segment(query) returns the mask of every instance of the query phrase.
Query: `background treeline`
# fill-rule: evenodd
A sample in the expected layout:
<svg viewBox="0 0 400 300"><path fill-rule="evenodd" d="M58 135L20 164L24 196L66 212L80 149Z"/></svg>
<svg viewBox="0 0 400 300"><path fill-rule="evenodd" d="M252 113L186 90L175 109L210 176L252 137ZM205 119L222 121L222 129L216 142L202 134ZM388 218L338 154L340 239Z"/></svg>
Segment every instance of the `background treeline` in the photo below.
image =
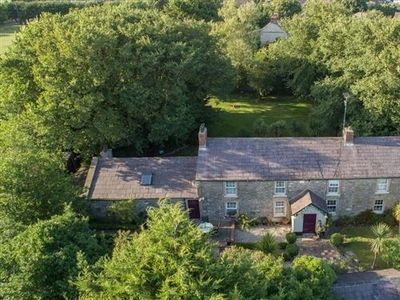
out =
<svg viewBox="0 0 400 300"><path fill-rule="evenodd" d="M21 2L12 2L0 3L0 24L8 20L14 20L22 24L28 21L40 16L43 12L52 13L59 13L63 15L68 13L72 9L76 8L80 8L97 5L101 5L104 1L72 2L68 2L60 1L56 2L40 1L33 1L31 2L25 1Z"/></svg>

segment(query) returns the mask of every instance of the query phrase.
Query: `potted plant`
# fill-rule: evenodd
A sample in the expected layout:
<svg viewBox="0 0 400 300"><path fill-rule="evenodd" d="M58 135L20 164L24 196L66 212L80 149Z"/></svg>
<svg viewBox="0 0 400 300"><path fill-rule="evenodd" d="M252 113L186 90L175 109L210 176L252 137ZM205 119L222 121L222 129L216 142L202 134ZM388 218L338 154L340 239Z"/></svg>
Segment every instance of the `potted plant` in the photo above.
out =
<svg viewBox="0 0 400 300"><path fill-rule="evenodd" d="M282 222L283 225L288 225L290 221L288 217L284 217L281 222Z"/></svg>

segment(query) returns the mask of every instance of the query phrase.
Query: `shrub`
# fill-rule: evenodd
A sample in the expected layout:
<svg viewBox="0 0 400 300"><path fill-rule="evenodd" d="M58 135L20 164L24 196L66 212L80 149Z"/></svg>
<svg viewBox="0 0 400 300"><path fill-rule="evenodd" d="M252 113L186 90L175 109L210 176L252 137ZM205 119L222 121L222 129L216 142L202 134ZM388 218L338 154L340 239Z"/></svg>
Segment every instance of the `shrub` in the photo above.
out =
<svg viewBox="0 0 400 300"><path fill-rule="evenodd" d="M288 244L286 247L286 252L292 257L297 256L299 253L299 249L298 245L294 244Z"/></svg>
<svg viewBox="0 0 400 300"><path fill-rule="evenodd" d="M242 128L238 130L236 136L241 137L251 137L251 131L245 128Z"/></svg>
<svg viewBox="0 0 400 300"><path fill-rule="evenodd" d="M279 249L284 250L287 248L285 247L289 244L286 242L279 242L278 245Z"/></svg>
<svg viewBox="0 0 400 300"><path fill-rule="evenodd" d="M278 249L278 245L274 237L271 233L267 232L257 243L257 249L265 253L274 255L276 254Z"/></svg>
<svg viewBox="0 0 400 300"><path fill-rule="evenodd" d="M360 213L354 217L354 223L357 225L372 225L378 222L380 217L370 209L368 209Z"/></svg>
<svg viewBox="0 0 400 300"><path fill-rule="evenodd" d="M334 270L336 274L347 273L348 269L348 265L347 264L344 260L340 259L341 260L332 261L334 262L329 263L330 267Z"/></svg>
<svg viewBox="0 0 400 300"><path fill-rule="evenodd" d="M393 209L387 209L389 210L385 210L382 216L382 221L391 227L398 225L398 223L394 215L393 214Z"/></svg>
<svg viewBox="0 0 400 300"><path fill-rule="evenodd" d="M260 217L259 219L259 223L263 224L264 225L268 225L268 218L266 217Z"/></svg>
<svg viewBox="0 0 400 300"><path fill-rule="evenodd" d="M130 201L117 201L108 207L107 206L106 212L106 216L113 222L117 222L121 224L139 224L141 220L134 210L134 204L133 200L128 200Z"/></svg>
<svg viewBox="0 0 400 300"><path fill-rule="evenodd" d="M334 233L331 237L330 240L333 245L337 246L341 246L343 244L344 240L344 236L342 234L338 233Z"/></svg>
<svg viewBox="0 0 400 300"><path fill-rule="evenodd" d="M313 290L319 292L319 299L330 299L331 293L329 288L335 281L337 277L333 269L329 266L327 262L320 258L308 256L301 256L294 259L292 268L295 273L297 278L303 282L307 282L307 286Z"/></svg>
<svg viewBox="0 0 400 300"><path fill-rule="evenodd" d="M354 225L354 220L352 216L342 216L344 217L340 217L336 222L336 225L340 227L346 227L344 226Z"/></svg>
<svg viewBox="0 0 400 300"><path fill-rule="evenodd" d="M253 124L254 132L256 136L262 137L267 136L268 131L268 127L265 122L262 118L257 118Z"/></svg>
<svg viewBox="0 0 400 300"><path fill-rule="evenodd" d="M284 252L283 251L282 256L285 262L286 261L290 261L292 257L286 252Z"/></svg>
<svg viewBox="0 0 400 300"><path fill-rule="evenodd" d="M268 129L268 130L272 136L276 137L280 137L283 136L285 131L287 127L287 123L283 120L282 120L275 122L271 124L270 125Z"/></svg>
<svg viewBox="0 0 400 300"><path fill-rule="evenodd" d="M250 226L250 220L247 214L240 214L238 217L239 226L241 230L248 230Z"/></svg>
<svg viewBox="0 0 400 300"><path fill-rule="evenodd" d="M296 242L297 238L296 234L292 232L290 232L286 234L286 241L290 244L294 244Z"/></svg>

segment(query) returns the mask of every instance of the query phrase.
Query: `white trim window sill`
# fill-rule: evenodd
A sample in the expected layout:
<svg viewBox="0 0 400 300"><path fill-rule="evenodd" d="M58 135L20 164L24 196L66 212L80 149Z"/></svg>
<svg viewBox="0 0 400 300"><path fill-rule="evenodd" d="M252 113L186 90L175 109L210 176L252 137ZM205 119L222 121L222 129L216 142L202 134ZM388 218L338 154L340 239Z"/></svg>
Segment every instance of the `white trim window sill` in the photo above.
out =
<svg viewBox="0 0 400 300"><path fill-rule="evenodd" d="M225 198L236 198L239 196L235 195L224 195Z"/></svg>
<svg viewBox="0 0 400 300"><path fill-rule="evenodd" d="M329 193L327 194L326 195L326 196L333 197L340 197L340 194L336 193Z"/></svg>
<svg viewBox="0 0 400 300"><path fill-rule="evenodd" d="M286 197L287 199L287 195L285 194L274 194L273 197L282 197L282 198Z"/></svg>
<svg viewBox="0 0 400 300"><path fill-rule="evenodd" d="M389 194L389 192L387 191L376 191L375 194L382 195Z"/></svg>

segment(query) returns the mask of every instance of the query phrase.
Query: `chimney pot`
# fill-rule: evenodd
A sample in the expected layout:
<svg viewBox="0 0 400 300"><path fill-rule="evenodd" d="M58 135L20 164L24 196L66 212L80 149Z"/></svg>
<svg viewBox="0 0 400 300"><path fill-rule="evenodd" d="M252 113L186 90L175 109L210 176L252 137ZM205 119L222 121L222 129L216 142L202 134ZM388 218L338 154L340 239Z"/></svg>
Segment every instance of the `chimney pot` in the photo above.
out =
<svg viewBox="0 0 400 300"><path fill-rule="evenodd" d="M343 134L344 144L347 145L353 145L354 133L354 132L351 127L345 127L343 130Z"/></svg>
<svg viewBox="0 0 400 300"><path fill-rule="evenodd" d="M204 123L203 122L200 126L198 134L199 146L199 148L206 148L207 136L207 128L206 128Z"/></svg>

